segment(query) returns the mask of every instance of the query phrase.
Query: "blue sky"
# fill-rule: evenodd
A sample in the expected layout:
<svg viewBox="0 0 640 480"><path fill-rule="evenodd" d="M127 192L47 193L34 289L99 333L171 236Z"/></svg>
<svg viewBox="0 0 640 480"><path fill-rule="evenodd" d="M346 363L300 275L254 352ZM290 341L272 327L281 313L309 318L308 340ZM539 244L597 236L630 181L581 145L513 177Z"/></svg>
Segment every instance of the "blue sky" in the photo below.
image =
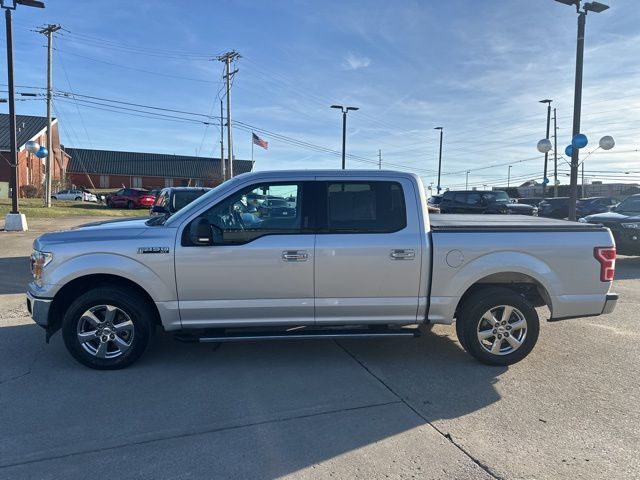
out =
<svg viewBox="0 0 640 480"><path fill-rule="evenodd" d="M576 11L552 0L346 1L159 1L95 1L49 0L44 11L20 6L14 16L16 85L46 86L46 39L31 30L45 23L60 23L65 29L55 36L54 87L59 91L204 114L219 114L218 93L222 85L222 63L210 59L233 48L241 54L232 92L234 120L305 143L305 147L264 132L258 135L270 142L268 151L255 148L256 169L309 168L338 168L340 154L319 151L307 143L338 152L341 148L341 115L328 107L334 103L361 107L348 117L348 168L375 168L380 148L384 167L418 172L428 184L436 181L438 136L435 126L444 126L442 187L464 187L468 169L470 186L505 185L509 164L513 183L531 179L542 180L543 155L538 154L535 143L545 135L546 107L537 101L549 97L558 111L558 151L570 142L575 57ZM585 163L588 179L640 181L640 10L636 0L609 0L610 10L587 16L582 130L591 140L584 153L590 152L603 134L616 138L615 150L594 152ZM63 144L75 147L219 156L219 128L196 122L204 117L181 115L194 121L138 117L138 113L109 107L67 97L54 100L55 114L59 118ZM251 127L234 130L235 158L251 158ZM43 115L46 111L43 99L18 102L17 113ZM559 160L560 181L567 184L567 164ZM5 39L2 33L0 63L5 66ZM6 71L3 67L0 83L6 84Z"/></svg>

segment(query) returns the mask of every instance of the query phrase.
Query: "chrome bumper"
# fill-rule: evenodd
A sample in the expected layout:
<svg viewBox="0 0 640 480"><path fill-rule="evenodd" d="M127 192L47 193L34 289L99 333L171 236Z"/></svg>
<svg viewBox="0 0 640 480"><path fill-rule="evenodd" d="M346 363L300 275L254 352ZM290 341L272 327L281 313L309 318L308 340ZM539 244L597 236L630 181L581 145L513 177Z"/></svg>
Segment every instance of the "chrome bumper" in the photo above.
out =
<svg viewBox="0 0 640 480"><path fill-rule="evenodd" d="M49 312L52 300L48 299L34 297L31 293L27 292L26 296L27 308L32 319L39 325L45 328L49 325Z"/></svg>
<svg viewBox="0 0 640 480"><path fill-rule="evenodd" d="M602 314L608 314L613 312L617 303L618 298L619 298L618 294L607 294L605 304L603 309Z"/></svg>

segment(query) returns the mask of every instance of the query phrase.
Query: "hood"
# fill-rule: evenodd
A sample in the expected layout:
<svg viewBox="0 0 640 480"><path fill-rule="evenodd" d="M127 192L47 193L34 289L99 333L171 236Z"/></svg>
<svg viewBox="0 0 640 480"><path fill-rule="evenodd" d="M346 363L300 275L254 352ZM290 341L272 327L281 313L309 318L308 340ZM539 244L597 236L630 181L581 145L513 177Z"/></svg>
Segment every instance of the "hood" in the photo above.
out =
<svg viewBox="0 0 640 480"><path fill-rule="evenodd" d="M46 251L48 247L58 244L83 242L102 241L114 241L122 239L130 239L137 236L154 227L147 226L145 223L148 218L125 219L120 219L109 221L97 222L81 225L70 230L47 233L37 238L32 245L34 249Z"/></svg>
<svg viewBox="0 0 640 480"><path fill-rule="evenodd" d="M587 222L592 223L599 223L603 222L618 223L624 221L640 221L640 212L630 212L626 214L625 213L611 212L602 213L591 215L584 217Z"/></svg>
<svg viewBox="0 0 640 480"><path fill-rule="evenodd" d="M117 219L94 222L80 225L71 229L72 230L88 230L101 229L99 230L118 228L146 228L145 222L150 218L145 216L146 217Z"/></svg>

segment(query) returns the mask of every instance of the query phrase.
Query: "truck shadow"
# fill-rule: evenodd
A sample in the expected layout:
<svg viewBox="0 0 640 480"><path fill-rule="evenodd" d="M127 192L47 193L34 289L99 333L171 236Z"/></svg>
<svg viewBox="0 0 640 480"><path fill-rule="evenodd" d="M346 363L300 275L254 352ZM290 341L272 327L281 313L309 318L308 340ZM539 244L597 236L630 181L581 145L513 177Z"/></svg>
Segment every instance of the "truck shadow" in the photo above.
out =
<svg viewBox="0 0 640 480"><path fill-rule="evenodd" d="M0 295L7 294L25 293L27 284L31 281L32 277L30 269L30 262L29 257L6 257L0 259Z"/></svg>
<svg viewBox="0 0 640 480"><path fill-rule="evenodd" d="M478 410L501 399L494 387L495 379L507 369L483 366L466 355L447 332L428 333L419 339L244 343L216 345L178 343L169 334L157 334L145 356L133 367L119 371L94 371L79 365L67 355L58 332L49 345L43 345L44 331L33 324L0 328L0 395L3 406L0 422L9 446L0 450L0 469L5 465L76 454L87 458L66 461L58 466L64 470L79 462L98 465L102 460L91 451L96 431L100 432L100 449L153 442L153 449L127 450L129 462L149 462L158 476L183 475L205 464L219 472L232 472L238 477L276 478L365 447L373 446L413 429L427 426L418 455L429 455L429 441L439 445L442 439L427 423L443 418L456 418ZM165 457L173 460L176 437L182 444L179 462L157 461L168 448ZM47 407L42 409L44 397L35 392L46 392ZM103 425L115 425L119 428L103 429ZM122 422L124 411L131 421ZM81 414L90 406L90 415Z"/></svg>
<svg viewBox="0 0 640 480"><path fill-rule="evenodd" d="M625 280L636 279L640 278L640 257L636 256L621 256L616 259L616 265L615 280Z"/></svg>

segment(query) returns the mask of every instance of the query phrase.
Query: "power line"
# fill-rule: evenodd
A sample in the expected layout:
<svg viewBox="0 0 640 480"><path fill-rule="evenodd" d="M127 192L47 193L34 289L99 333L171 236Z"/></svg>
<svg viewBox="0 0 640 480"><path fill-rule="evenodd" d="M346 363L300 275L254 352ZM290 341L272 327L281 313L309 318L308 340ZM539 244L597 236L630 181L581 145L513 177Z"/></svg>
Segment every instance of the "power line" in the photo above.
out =
<svg viewBox="0 0 640 480"><path fill-rule="evenodd" d="M183 80L210 84L215 82L207 80L199 79L177 75L175 75L154 71L148 70L121 64L98 59L75 53L62 50L56 48L55 50L59 53L70 55L96 62L144 73L163 77L172 78Z"/></svg>

